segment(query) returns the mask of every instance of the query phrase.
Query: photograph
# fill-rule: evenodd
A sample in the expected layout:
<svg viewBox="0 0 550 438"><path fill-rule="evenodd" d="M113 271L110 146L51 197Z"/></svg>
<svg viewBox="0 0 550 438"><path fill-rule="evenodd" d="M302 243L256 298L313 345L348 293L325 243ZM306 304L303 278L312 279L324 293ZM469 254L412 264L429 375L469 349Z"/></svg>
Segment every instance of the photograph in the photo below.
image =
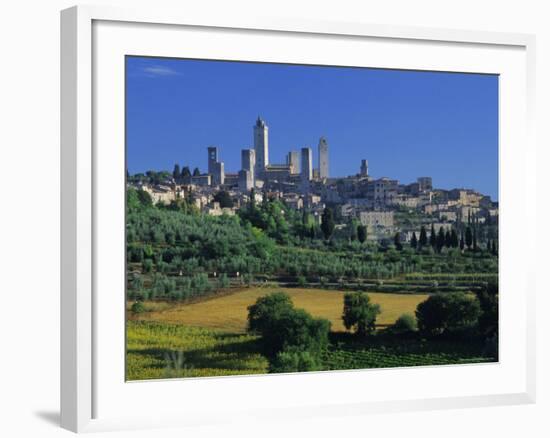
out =
<svg viewBox="0 0 550 438"><path fill-rule="evenodd" d="M125 293L126 381L307 372L325 372L427 366L471 366L499 361L499 74L489 74L371 68L363 66L319 65L135 56L126 55L125 66L125 173L126 288Z"/></svg>

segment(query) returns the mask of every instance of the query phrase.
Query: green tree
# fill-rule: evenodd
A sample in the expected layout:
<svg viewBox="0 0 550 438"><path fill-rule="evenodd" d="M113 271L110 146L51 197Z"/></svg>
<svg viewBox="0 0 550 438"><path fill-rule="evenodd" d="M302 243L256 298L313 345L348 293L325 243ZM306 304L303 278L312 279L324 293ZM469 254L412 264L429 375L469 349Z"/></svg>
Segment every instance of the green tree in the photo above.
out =
<svg viewBox="0 0 550 438"><path fill-rule="evenodd" d="M234 203L230 195L227 191L219 191L214 195L213 200L216 202L218 202L221 208L232 208L234 207Z"/></svg>
<svg viewBox="0 0 550 438"><path fill-rule="evenodd" d="M400 239L400 234L401 233L397 232L396 233L394 236L394 245L397 250L400 251L402 250L402 245Z"/></svg>
<svg viewBox="0 0 550 438"><path fill-rule="evenodd" d="M459 244L459 247L461 251L464 250L465 244L464 234L462 230L461 233Z"/></svg>
<svg viewBox="0 0 550 438"><path fill-rule="evenodd" d="M364 336L373 332L374 331L377 317L381 312L380 306L377 304L373 304L370 302L370 298L365 292L353 292L344 294L344 303L342 319L347 330L354 328L356 333L361 336Z"/></svg>
<svg viewBox="0 0 550 438"><path fill-rule="evenodd" d="M498 282L488 282L486 286L476 291L476 295L480 304L481 314L479 317L479 329L481 334L487 338L490 338L498 334Z"/></svg>
<svg viewBox="0 0 550 438"><path fill-rule="evenodd" d="M428 241L426 229L424 225L421 226L419 241L419 246L420 248L425 247L428 243Z"/></svg>
<svg viewBox="0 0 550 438"><path fill-rule="evenodd" d="M445 245L445 233L442 226L439 229L437 236L436 245L437 251L440 252Z"/></svg>
<svg viewBox="0 0 550 438"><path fill-rule="evenodd" d="M269 356L273 357L281 351L291 348L295 348L300 351L307 351L317 354L328 345L328 334L330 330L330 323L327 319L314 318L303 309L295 309L289 296L282 292L276 292L265 296L258 298L255 304L248 307L248 330L261 335L264 349Z"/></svg>
<svg viewBox="0 0 550 438"><path fill-rule="evenodd" d="M418 245L418 241L415 232L413 232L410 243L410 245L412 249L416 249Z"/></svg>
<svg viewBox="0 0 550 438"><path fill-rule="evenodd" d="M471 328L477 324L481 312L479 300L474 296L459 292L451 293L439 293L431 296L417 306L416 315L420 332L428 336L433 336L448 332L459 331L464 329Z"/></svg>
<svg viewBox="0 0 550 438"><path fill-rule="evenodd" d="M465 236L465 241L466 247L470 250L472 246L473 240L473 236L471 228L469 224L466 229Z"/></svg>
<svg viewBox="0 0 550 438"><path fill-rule="evenodd" d="M432 246L432 248L436 249L437 243L437 239L434 225L432 222L431 227L430 236L429 243L430 241L430 246Z"/></svg>
<svg viewBox="0 0 550 438"><path fill-rule="evenodd" d="M362 244L366 241L367 237L367 227L364 225L358 225L357 229L358 239L361 244Z"/></svg>
<svg viewBox="0 0 550 438"><path fill-rule="evenodd" d="M328 240L332 236L335 226L333 211L330 207L325 207L322 216L321 229L326 240Z"/></svg>
<svg viewBox="0 0 550 438"><path fill-rule="evenodd" d="M451 232L451 247L456 248L459 246L459 242L458 235L455 229L453 228Z"/></svg>
<svg viewBox="0 0 550 438"><path fill-rule="evenodd" d="M177 164L175 164L172 174L173 178L177 181L180 180L181 176L180 166Z"/></svg>
<svg viewBox="0 0 550 438"><path fill-rule="evenodd" d="M445 233L445 247L449 248L452 247L452 240L451 233L448 228Z"/></svg>
<svg viewBox="0 0 550 438"><path fill-rule="evenodd" d="M196 167L193 172L193 176L199 176L201 175L200 171L198 167Z"/></svg>

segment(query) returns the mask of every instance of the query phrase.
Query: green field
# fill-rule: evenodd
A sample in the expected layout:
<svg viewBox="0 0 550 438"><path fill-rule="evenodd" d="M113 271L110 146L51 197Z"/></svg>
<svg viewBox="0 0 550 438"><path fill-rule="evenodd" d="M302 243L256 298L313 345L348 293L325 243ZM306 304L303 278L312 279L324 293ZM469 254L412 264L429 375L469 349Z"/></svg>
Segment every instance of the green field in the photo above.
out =
<svg viewBox="0 0 550 438"><path fill-rule="evenodd" d="M176 377L197 377L265 373L268 365L267 359L260 354L256 345L257 337L248 335L225 333L218 331L169 323L138 321L127 321L127 380L158 379Z"/></svg>

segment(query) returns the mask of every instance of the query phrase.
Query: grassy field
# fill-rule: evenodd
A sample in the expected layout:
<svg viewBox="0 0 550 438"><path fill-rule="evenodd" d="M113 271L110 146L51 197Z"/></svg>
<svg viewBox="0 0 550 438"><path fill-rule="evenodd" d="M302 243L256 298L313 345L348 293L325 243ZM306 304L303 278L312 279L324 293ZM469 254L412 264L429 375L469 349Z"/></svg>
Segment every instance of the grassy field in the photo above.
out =
<svg viewBox="0 0 550 438"><path fill-rule="evenodd" d="M231 334L203 328L191 327L174 324L140 321L127 321L127 380L136 380L170 378L177 377L197 377L263 373L267 372L268 361L265 357L258 353L257 338L246 334Z"/></svg>
<svg viewBox="0 0 550 438"><path fill-rule="evenodd" d="M289 294L296 307L305 309L314 316L326 318L332 322L332 331L341 331L345 330L341 320L343 305L343 298L344 292L318 289L277 288L247 288L225 295L190 304L146 303L146 307L149 311L139 316L140 320L175 323L187 326L218 330L233 333L242 333L246 332L247 316L247 307L255 302L257 298L274 291L282 290ZM383 327L394 322L403 313L414 313L417 305L429 296L425 294L410 294L368 293L372 301L380 305L382 312L377 321L379 327Z"/></svg>

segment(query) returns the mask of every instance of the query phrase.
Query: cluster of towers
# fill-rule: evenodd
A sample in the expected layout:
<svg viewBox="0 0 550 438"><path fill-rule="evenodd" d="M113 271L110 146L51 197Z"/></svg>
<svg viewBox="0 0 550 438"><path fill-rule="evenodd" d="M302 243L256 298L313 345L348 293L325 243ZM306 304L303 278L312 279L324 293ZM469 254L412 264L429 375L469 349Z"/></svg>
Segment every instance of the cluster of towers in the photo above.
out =
<svg viewBox="0 0 550 438"><path fill-rule="evenodd" d="M291 151L286 155L286 164L270 164L269 157L269 129L265 121L258 117L253 127L253 149L242 149L241 154L241 169L238 174L238 184L240 189L247 191L256 186L256 180L268 181L272 179L283 180L299 174L303 189L307 189L311 180L315 177L323 179L329 177L329 170L328 143L325 137L321 137L318 147L319 157L319 165L315 173L313 166L313 153L311 147L305 147L298 151ZM224 163L219 160L219 148L211 145L208 149L208 172L212 177L212 185L224 185L225 177Z"/></svg>

